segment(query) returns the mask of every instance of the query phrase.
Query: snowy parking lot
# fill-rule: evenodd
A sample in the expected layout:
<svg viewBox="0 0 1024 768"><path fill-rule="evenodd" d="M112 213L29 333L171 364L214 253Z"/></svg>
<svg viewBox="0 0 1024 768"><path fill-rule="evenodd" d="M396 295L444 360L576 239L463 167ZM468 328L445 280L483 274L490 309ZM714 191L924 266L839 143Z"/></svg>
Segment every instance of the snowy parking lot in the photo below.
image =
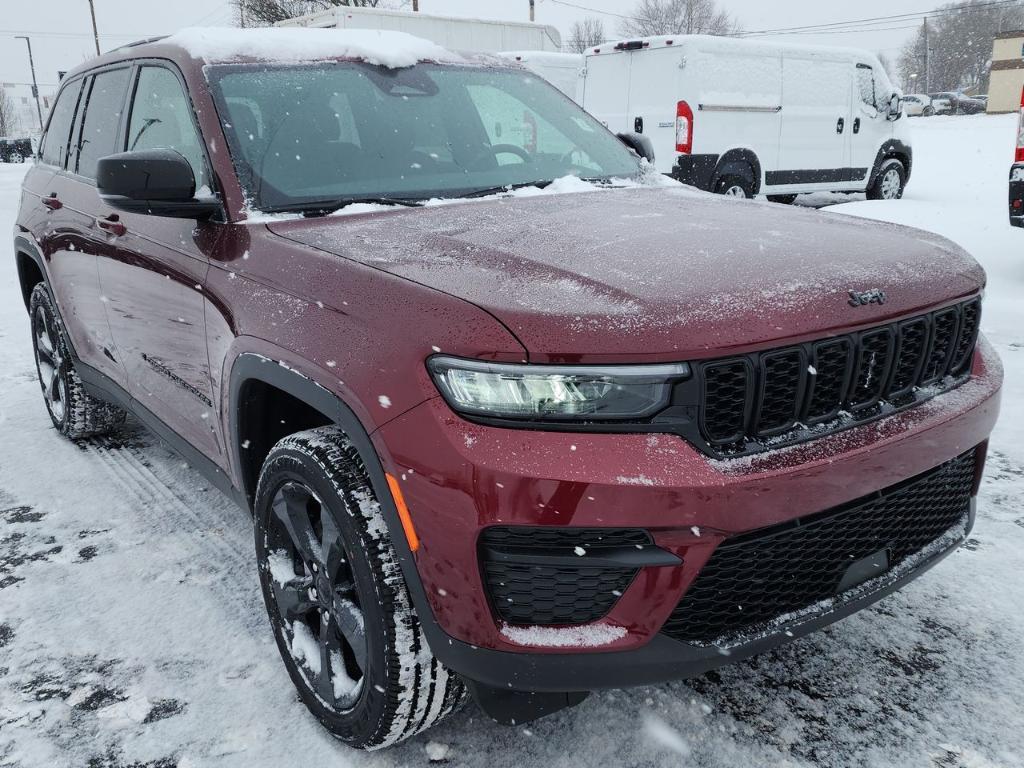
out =
<svg viewBox="0 0 1024 768"><path fill-rule="evenodd" d="M117 768L219 766L407 766L439 761L455 766L771 766L866 766L912 768L1019 768L1024 762L1024 525L1024 239L1006 220L1006 181L1016 126L1014 115L912 120L916 168L904 201L872 201L831 195L802 201L846 214L908 224L948 236L975 255L990 275L982 327L1006 363L1003 415L992 440L975 531L965 547L903 591L823 631L769 653L686 682L596 693L580 706L523 727L496 726L469 705L432 731L385 752L358 754L333 741L301 705L274 646L255 576L251 522L244 513L133 422L113 437L73 444L54 433L40 396L10 243L24 166L0 165L0 424L0 766Z"/></svg>

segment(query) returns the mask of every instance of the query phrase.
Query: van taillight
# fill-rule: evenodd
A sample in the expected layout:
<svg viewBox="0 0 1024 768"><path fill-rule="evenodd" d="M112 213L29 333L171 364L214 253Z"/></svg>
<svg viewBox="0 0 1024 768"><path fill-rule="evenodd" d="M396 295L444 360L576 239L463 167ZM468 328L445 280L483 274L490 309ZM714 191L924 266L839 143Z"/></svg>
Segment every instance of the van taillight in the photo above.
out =
<svg viewBox="0 0 1024 768"><path fill-rule="evenodd" d="M1018 130L1015 157L1015 162L1020 163L1024 163L1024 89L1022 89L1021 104L1019 116Z"/></svg>
<svg viewBox="0 0 1024 768"><path fill-rule="evenodd" d="M684 101L680 101L677 105L677 112L675 129L676 131L676 151L683 154L688 154L692 153L693 141L694 119L693 112L688 103Z"/></svg>

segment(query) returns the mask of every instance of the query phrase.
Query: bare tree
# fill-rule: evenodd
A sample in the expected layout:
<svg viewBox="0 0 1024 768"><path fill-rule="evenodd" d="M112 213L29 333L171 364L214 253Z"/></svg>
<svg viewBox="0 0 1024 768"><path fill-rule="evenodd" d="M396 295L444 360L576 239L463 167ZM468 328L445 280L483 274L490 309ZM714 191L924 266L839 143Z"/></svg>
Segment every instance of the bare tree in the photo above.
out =
<svg viewBox="0 0 1024 768"><path fill-rule="evenodd" d="M20 131L20 121L15 103L4 88L0 86L0 136L11 136Z"/></svg>
<svg viewBox="0 0 1024 768"><path fill-rule="evenodd" d="M239 20L242 26L267 26L283 20L340 6L375 7L385 7L392 4L383 0L232 0L239 14Z"/></svg>
<svg viewBox="0 0 1024 768"><path fill-rule="evenodd" d="M900 55L897 70L905 90L922 91L927 87L931 92L976 89L986 89L991 62L992 41L995 33L1024 28L1024 1L1007 5L998 5L988 0L970 0L941 6L929 18L927 35L923 25L911 41L907 43Z"/></svg>
<svg viewBox="0 0 1024 768"><path fill-rule="evenodd" d="M646 36L690 34L730 35L740 30L734 19L726 12L719 9L716 0L640 0L630 18L623 21L619 30L622 35L642 37Z"/></svg>
<svg viewBox="0 0 1024 768"><path fill-rule="evenodd" d="M604 27L602 21L596 18L591 17L573 23L570 32L570 37L566 44L570 52L581 53L604 42L606 38Z"/></svg>

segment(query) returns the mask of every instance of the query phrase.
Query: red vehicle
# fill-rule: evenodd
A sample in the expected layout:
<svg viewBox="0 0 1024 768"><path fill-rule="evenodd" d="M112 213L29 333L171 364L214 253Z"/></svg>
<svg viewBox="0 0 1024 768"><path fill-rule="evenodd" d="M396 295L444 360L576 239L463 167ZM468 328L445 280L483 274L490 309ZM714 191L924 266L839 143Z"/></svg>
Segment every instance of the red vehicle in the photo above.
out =
<svg viewBox="0 0 1024 768"><path fill-rule="evenodd" d="M1009 190L1009 214L1011 226L1024 227L1024 91L1022 91L1021 103L1014 163L1010 169Z"/></svg>
<svg viewBox="0 0 1024 768"><path fill-rule="evenodd" d="M1000 407L1001 363L979 332L984 272L964 251L935 235L843 217L732 201L649 180L636 154L551 87L518 69L452 55L402 36L280 30L188 33L111 52L69 74L61 87L35 167L26 176L14 247L44 396L57 431L75 439L113 429L129 410L254 515L258 571L279 650L303 701L331 732L355 747L386 746L430 726L454 707L467 689L485 711L503 722L520 722L580 701L587 691L688 677L785 642L855 612L905 584L955 549L970 531L988 438Z"/></svg>

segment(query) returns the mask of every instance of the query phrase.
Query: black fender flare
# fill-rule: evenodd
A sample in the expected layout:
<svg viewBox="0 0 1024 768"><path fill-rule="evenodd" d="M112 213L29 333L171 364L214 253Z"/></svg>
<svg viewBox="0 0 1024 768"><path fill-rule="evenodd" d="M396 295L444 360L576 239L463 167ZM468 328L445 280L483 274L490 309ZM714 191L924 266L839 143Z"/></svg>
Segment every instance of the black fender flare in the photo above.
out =
<svg viewBox="0 0 1024 768"><path fill-rule="evenodd" d="M232 449L232 468L237 478L242 478L239 444L239 421L242 391L245 384L255 380L276 387L308 405L343 430L352 442L362 460L385 521L417 614L425 630L432 649L444 651L450 639L437 623L418 572L413 554L404 533L404 529L379 456L367 431L352 409L337 395L310 378L261 354L244 351L235 358L230 375L230 437ZM254 499L242 491L238 496L246 500L252 513Z"/></svg>
<svg viewBox="0 0 1024 768"><path fill-rule="evenodd" d="M912 170L913 152L911 146L897 139L891 139L886 141L878 151L868 179L867 189L873 187L884 163L890 159L898 159L904 166L906 174L905 182L909 182Z"/></svg>
<svg viewBox="0 0 1024 768"><path fill-rule="evenodd" d="M753 195L760 193L762 174L762 166L756 154L751 149L733 149L725 153L719 160L711 179L710 188L714 192L720 179L728 175L736 175L746 179L751 183Z"/></svg>
<svg viewBox="0 0 1024 768"><path fill-rule="evenodd" d="M23 256L31 259L36 265L45 283L49 286L49 276L45 264L45 260L36 243L23 233L17 233L14 238L14 250L20 287L25 285L25 279L23 261ZM23 297L27 311L28 308L28 297L23 291ZM55 310L59 313L59 308L55 306Z"/></svg>

